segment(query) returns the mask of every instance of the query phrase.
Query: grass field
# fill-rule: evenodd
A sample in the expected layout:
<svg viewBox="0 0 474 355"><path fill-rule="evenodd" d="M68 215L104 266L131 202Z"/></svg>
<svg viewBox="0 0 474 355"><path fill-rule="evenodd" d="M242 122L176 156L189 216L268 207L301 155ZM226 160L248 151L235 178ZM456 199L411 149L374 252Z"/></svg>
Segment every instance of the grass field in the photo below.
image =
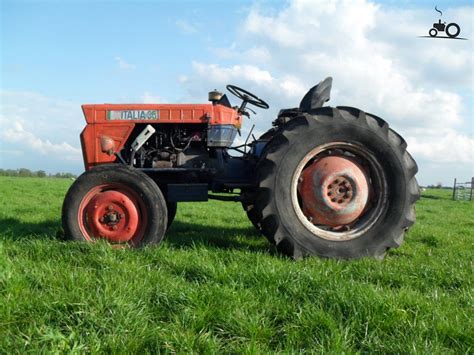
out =
<svg viewBox="0 0 474 355"><path fill-rule="evenodd" d="M370 259L351 261L326 260L314 258L296 262L278 256L264 239L251 227L239 204L219 202L181 204L175 221L162 247L139 250L114 250L102 244L93 245L60 241L60 210L64 194L72 181L60 179L12 178L0 177L0 353L66 351L89 352L239 352L256 353L280 351L384 352L469 353L474 352L473 278L474 202L453 202L447 190L428 190L417 205L418 221L410 231L402 247L391 251L383 262Z"/></svg>

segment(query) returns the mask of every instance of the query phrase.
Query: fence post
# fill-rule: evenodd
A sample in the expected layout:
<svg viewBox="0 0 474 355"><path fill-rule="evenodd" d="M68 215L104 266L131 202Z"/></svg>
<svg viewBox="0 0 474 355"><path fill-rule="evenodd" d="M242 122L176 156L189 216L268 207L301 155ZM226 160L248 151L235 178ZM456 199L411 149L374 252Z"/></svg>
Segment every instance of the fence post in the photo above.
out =
<svg viewBox="0 0 474 355"><path fill-rule="evenodd" d="M472 201L473 194L474 182L474 177L471 177L471 184L470 197L470 201Z"/></svg>
<svg viewBox="0 0 474 355"><path fill-rule="evenodd" d="M453 190L453 194L452 199L455 200L456 185L456 177L454 180Z"/></svg>

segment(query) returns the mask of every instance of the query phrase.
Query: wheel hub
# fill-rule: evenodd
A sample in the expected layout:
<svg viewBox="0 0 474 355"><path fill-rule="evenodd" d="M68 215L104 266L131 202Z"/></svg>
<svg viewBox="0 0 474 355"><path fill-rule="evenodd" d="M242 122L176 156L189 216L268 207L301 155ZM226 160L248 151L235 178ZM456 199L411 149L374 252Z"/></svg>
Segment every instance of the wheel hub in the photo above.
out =
<svg viewBox="0 0 474 355"><path fill-rule="evenodd" d="M325 225L331 227L340 227L352 223L361 216L366 208L369 197L369 178L363 167L354 159L348 156L326 156L313 162L302 171L298 181L298 189L301 199L301 205L303 213L310 222L319 225Z"/></svg>
<svg viewBox="0 0 474 355"><path fill-rule="evenodd" d="M133 200L128 197L125 193L119 191L109 190L97 194L90 200L85 209L88 227L94 237L103 238L115 243L126 242L132 239L138 229L139 223L139 215L137 207Z"/></svg>

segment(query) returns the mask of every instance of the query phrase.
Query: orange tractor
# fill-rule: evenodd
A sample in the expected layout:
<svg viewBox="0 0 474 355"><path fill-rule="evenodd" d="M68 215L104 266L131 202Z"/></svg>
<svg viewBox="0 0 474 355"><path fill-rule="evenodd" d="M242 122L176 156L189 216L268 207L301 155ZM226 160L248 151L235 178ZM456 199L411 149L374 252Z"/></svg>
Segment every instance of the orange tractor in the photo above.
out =
<svg viewBox="0 0 474 355"><path fill-rule="evenodd" d="M408 228L415 222L415 203L420 195L415 175L418 167L406 149L406 142L381 118L352 107L324 107L324 103L329 100L332 78L327 78L308 91L297 108L281 109L271 128L258 139L249 134L244 144L232 146L236 135L240 133L243 117L250 117L250 106L267 109L269 104L253 94L236 86L228 85L227 89L242 101L239 106L232 106L227 96L215 91L209 93L210 104L103 104L82 106L87 124L81 135L81 141L86 171L71 186L65 198L62 211L62 223L67 239L92 242L98 240L134 247L161 243L175 216L178 202L187 201L227 200L241 203L251 222L281 252L294 258L315 255L340 258L354 258L366 256L383 257L387 249L400 246Z"/></svg>

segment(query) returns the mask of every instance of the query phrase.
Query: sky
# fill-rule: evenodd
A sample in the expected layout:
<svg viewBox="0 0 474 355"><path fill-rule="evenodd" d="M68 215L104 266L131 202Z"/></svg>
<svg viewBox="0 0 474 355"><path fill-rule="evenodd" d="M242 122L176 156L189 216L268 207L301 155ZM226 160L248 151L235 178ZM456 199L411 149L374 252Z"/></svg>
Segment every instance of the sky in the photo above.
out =
<svg viewBox="0 0 474 355"><path fill-rule="evenodd" d="M307 90L327 76L333 76L333 89L329 106L353 106L382 117L407 140L409 151L417 161L419 168L418 179L421 185L436 184L452 185L453 178L467 182L474 174L474 42L473 30L474 9L471 1L322 1L316 0L266 1L0 1L0 168L27 168L34 170L81 173L84 169L78 136L85 125L80 105L87 103L206 103L208 90L225 90L225 84L235 84L255 93L270 104L269 111L257 110L257 114L245 122L244 136L255 122L257 133L264 133L281 108L296 107ZM437 20L459 23L463 40L423 38ZM441 16L434 10L435 6L443 12Z"/></svg>

